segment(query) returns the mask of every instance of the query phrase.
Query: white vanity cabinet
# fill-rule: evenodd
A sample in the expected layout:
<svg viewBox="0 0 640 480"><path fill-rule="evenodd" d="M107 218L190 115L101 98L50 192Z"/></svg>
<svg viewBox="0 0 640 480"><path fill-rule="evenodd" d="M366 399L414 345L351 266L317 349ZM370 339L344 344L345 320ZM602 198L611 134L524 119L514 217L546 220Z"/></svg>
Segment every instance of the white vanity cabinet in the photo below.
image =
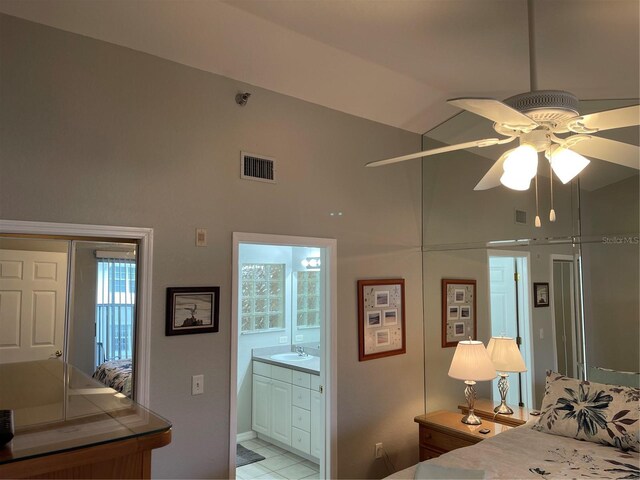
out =
<svg viewBox="0 0 640 480"><path fill-rule="evenodd" d="M319 376L253 360L252 427L254 431L278 441L281 445L290 446L294 452L302 452L317 460L321 457L322 441L321 437L322 421L322 403Z"/></svg>
<svg viewBox="0 0 640 480"><path fill-rule="evenodd" d="M270 437L286 445L291 445L291 411L292 399L291 370L259 362L253 362L252 394L252 429L257 432Z"/></svg>

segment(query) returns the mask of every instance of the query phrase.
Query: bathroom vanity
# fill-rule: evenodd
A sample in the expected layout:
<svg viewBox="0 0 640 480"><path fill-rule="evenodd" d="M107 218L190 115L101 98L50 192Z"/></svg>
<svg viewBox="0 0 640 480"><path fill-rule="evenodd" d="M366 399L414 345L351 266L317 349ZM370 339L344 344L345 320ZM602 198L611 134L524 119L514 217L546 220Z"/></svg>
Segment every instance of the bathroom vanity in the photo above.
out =
<svg viewBox="0 0 640 480"><path fill-rule="evenodd" d="M252 387L252 429L257 432L259 437L317 463L321 457L322 447L322 386L320 382L320 357L296 358L297 353L288 354L253 356Z"/></svg>
<svg viewBox="0 0 640 480"><path fill-rule="evenodd" d="M68 364L53 359L40 361L0 364L0 409L13 409L15 434L12 441L0 450L0 478L151 478L151 450L171 443L171 424L124 395L96 381Z"/></svg>

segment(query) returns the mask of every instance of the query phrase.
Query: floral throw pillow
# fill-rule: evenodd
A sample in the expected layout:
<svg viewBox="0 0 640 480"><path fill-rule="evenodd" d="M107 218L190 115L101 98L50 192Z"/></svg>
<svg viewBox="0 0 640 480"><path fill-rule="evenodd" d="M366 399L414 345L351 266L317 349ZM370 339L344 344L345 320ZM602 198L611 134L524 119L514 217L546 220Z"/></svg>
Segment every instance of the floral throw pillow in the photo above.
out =
<svg viewBox="0 0 640 480"><path fill-rule="evenodd" d="M612 445L622 450L640 451L640 389L636 388L610 385L578 380L548 371L546 381L545 394L539 419L533 428L539 431L593 442Z"/></svg>

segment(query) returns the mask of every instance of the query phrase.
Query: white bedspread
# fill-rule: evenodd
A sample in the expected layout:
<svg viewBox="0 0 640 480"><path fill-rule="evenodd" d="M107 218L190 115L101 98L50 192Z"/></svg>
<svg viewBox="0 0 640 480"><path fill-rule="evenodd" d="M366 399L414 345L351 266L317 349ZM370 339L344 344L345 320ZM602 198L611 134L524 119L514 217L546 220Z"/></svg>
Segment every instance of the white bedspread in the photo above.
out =
<svg viewBox="0 0 640 480"><path fill-rule="evenodd" d="M418 474L415 478L428 478L428 465L434 465L456 469L483 470L485 479L516 479L535 478L539 479L574 478L615 479L640 479L640 454L632 451L624 453L612 447L568 438L535 431L528 424L513 429L469 447L452 451L437 458L398 472L387 478L400 479L413 479L419 465ZM457 478L454 473L450 478Z"/></svg>

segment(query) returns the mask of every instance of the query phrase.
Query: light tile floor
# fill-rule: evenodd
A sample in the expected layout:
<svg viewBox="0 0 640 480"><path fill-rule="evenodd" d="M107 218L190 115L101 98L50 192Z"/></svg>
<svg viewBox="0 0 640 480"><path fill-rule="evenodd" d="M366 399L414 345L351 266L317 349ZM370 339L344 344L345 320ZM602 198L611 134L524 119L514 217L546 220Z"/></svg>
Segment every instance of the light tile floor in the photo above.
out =
<svg viewBox="0 0 640 480"><path fill-rule="evenodd" d="M310 479L319 479L319 465L258 438L254 439L240 442L241 445L265 457L264 460L240 467L236 469L236 477L242 480L265 479L287 479L291 480Z"/></svg>

